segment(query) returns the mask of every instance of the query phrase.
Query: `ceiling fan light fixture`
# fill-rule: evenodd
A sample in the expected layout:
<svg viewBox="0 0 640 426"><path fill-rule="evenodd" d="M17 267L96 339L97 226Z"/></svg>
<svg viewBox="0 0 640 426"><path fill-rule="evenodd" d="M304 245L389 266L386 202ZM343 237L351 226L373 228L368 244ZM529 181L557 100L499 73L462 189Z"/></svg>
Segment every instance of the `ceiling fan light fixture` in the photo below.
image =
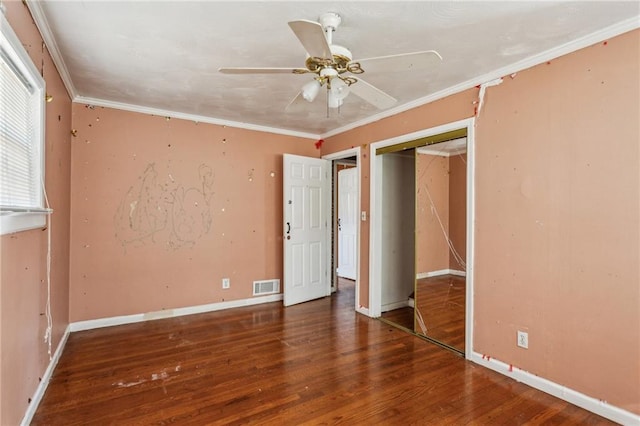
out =
<svg viewBox="0 0 640 426"><path fill-rule="evenodd" d="M313 102L317 96L319 92L321 85L319 81L315 79L305 84L302 88L302 95L305 100L309 102Z"/></svg>
<svg viewBox="0 0 640 426"><path fill-rule="evenodd" d="M341 98L335 94L332 90L328 90L327 106L330 108L334 108L332 109L339 108L343 103L343 99L345 98Z"/></svg>
<svg viewBox="0 0 640 426"><path fill-rule="evenodd" d="M349 85L344 82L341 78L336 78L331 81L331 91L335 97L341 100L345 99L348 95L350 91Z"/></svg>
<svg viewBox="0 0 640 426"><path fill-rule="evenodd" d="M328 108L338 108L342 105L344 100L350 92L350 88L348 84L338 77L330 80L327 89L327 104Z"/></svg>

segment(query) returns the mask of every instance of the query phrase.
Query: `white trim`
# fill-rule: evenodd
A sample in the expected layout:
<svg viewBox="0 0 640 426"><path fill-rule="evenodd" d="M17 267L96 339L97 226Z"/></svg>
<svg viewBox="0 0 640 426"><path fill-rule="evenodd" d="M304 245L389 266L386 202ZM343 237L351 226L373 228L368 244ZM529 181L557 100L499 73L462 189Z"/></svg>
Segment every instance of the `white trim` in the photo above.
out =
<svg viewBox="0 0 640 426"><path fill-rule="evenodd" d="M465 358L470 359L473 348L473 266L475 204L474 199L475 188L474 184L475 180L475 135L474 131L475 119L469 118L451 123L371 143L370 148L370 206L371 210L370 219L370 253L369 308L370 316L375 318L381 316L381 290L382 240L381 231L382 225L379 213L382 209L382 201L381 197L383 176L382 169L382 157L376 154L377 149L463 128L467 128L467 246L466 261L467 267L466 278L465 337Z"/></svg>
<svg viewBox="0 0 640 426"><path fill-rule="evenodd" d="M111 108L121 110L165 117L169 117L191 121L231 127L268 133L270 133L316 140L320 139L320 135L310 133L272 127L221 119L198 115L138 105L81 96L76 96L72 102L95 106Z"/></svg>
<svg viewBox="0 0 640 426"><path fill-rule="evenodd" d="M636 16L585 36L506 66L492 71L486 74L472 78L466 81L432 94L382 112L364 119L327 132L321 135L322 140L383 119L424 105L472 88L489 81L519 72L562 56L636 29L640 27L640 20Z"/></svg>
<svg viewBox="0 0 640 426"><path fill-rule="evenodd" d="M382 198L383 166L381 157L376 155L377 144L381 144L385 142L379 142L370 144L370 205L369 260L369 313L372 318L376 318L381 316L381 309L382 299L381 295L382 259L382 216L379 212L382 212Z"/></svg>
<svg viewBox="0 0 640 426"><path fill-rule="evenodd" d="M416 274L416 279L421 279L439 276L446 275L451 275L463 277L466 277L466 272L464 271L449 269L443 269L441 270L432 271L426 272L421 272Z"/></svg>
<svg viewBox="0 0 640 426"><path fill-rule="evenodd" d="M455 276L466 277L466 271L456 270L451 269L449 272L450 274Z"/></svg>
<svg viewBox="0 0 640 426"><path fill-rule="evenodd" d="M467 130L467 182L466 217L467 221L466 226L466 278L465 285L466 289L465 326L465 358L470 360L473 350L474 322L474 269L475 265L474 261L475 235L475 132L475 119L469 119Z"/></svg>
<svg viewBox="0 0 640 426"><path fill-rule="evenodd" d="M24 416L21 422L21 426L28 426L31 422L44 395L47 387L63 351L70 333L70 327L67 326L55 351L38 385L28 406Z"/></svg>
<svg viewBox="0 0 640 426"><path fill-rule="evenodd" d="M607 402L596 399L564 386L505 363L488 356L473 352L470 360L475 363L483 366L539 390L618 423L625 425L635 425L640 424L640 416L609 404Z"/></svg>
<svg viewBox="0 0 640 426"><path fill-rule="evenodd" d="M359 306L356 308L356 312L357 312L368 317L370 316L369 309L365 307L361 306ZM357 301L356 302L357 304Z"/></svg>
<svg viewBox="0 0 640 426"><path fill-rule="evenodd" d="M421 147L416 149L417 154L432 155L444 157L449 157L464 154L466 153L466 148L461 150L451 151L445 151L434 149L430 149L430 147Z"/></svg>
<svg viewBox="0 0 640 426"><path fill-rule="evenodd" d="M70 74L61 54L50 27L45 14L42 8L42 2L39 1L27 0L26 4L43 39L51 57L69 95L71 99L77 98L78 92L74 85Z"/></svg>
<svg viewBox="0 0 640 426"><path fill-rule="evenodd" d="M408 299L406 300L391 303L385 304L381 306L381 312L385 312L405 307L409 306L409 304Z"/></svg>
<svg viewBox="0 0 640 426"><path fill-rule="evenodd" d="M46 225L46 219L47 213L17 213L13 214L4 214L0 216L0 235L15 233L33 229L44 228Z"/></svg>
<svg viewBox="0 0 640 426"><path fill-rule="evenodd" d="M74 322L69 325L71 332L81 331L105 327L142 322L152 320L176 317L209 312L253 305L281 301L284 295L280 294L221 302L202 305L157 311L141 314L137 314Z"/></svg>
<svg viewBox="0 0 640 426"><path fill-rule="evenodd" d="M361 159L361 148L358 147L353 148L333 153L322 156L323 159L333 161L356 156L357 180L357 197L356 204L359 210L362 208L361 203L361 178L362 174ZM362 313L359 309L366 309L368 316L368 309L359 306L360 290L361 290L360 283L360 234L361 222L356 227L356 269L355 292L355 310ZM331 197L332 203L335 202L334 197ZM330 272L335 275L335 270ZM337 182L335 182L335 186L337 186Z"/></svg>

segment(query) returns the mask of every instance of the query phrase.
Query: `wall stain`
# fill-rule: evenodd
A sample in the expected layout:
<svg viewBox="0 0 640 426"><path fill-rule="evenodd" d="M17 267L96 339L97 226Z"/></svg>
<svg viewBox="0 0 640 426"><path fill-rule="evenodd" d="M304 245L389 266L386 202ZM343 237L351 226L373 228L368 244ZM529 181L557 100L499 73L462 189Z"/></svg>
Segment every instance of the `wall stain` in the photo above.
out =
<svg viewBox="0 0 640 426"><path fill-rule="evenodd" d="M176 250L186 247L193 247L199 239L210 231L212 224L211 201L213 194L214 174L212 168L205 164L200 164L196 183L185 185L168 173L166 182L161 182L155 163L149 163L138 179L138 183L130 187L119 204L114 216L115 236L124 248L145 246L151 244L163 244L166 248Z"/></svg>

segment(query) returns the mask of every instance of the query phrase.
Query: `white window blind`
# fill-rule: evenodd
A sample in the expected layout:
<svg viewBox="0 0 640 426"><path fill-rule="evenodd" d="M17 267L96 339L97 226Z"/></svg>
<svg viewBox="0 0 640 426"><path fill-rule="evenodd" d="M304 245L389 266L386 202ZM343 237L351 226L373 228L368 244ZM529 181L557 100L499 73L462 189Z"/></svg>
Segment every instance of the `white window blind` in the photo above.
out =
<svg viewBox="0 0 640 426"><path fill-rule="evenodd" d="M44 206L45 199L42 184L44 173L44 104L45 82L18 38L9 25L4 15L0 12L0 234L12 233L45 226L47 213L52 211Z"/></svg>
<svg viewBox="0 0 640 426"><path fill-rule="evenodd" d="M4 49L0 49L0 207L43 208L40 186L39 125L38 121L39 104L38 93L16 66Z"/></svg>

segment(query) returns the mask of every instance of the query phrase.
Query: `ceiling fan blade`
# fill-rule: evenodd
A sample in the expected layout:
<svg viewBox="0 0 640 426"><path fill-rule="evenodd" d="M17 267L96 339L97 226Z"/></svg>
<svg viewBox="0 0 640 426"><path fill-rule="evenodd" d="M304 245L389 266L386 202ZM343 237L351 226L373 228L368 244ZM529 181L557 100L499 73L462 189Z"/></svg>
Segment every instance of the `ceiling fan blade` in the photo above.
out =
<svg viewBox="0 0 640 426"><path fill-rule="evenodd" d="M380 109L386 109L396 104L397 100L374 86L366 82L360 78L357 78L357 82L349 86L350 92L370 103Z"/></svg>
<svg viewBox="0 0 640 426"><path fill-rule="evenodd" d="M252 67L223 67L218 69L219 72L225 74L298 74L310 72L306 69L292 68L278 68L276 67L272 68L264 67L266 68Z"/></svg>
<svg viewBox="0 0 640 426"><path fill-rule="evenodd" d="M297 21L292 21L288 23L290 27L293 31L307 52L311 57L315 57L332 59L333 57L322 26L317 22L305 20L299 20Z"/></svg>
<svg viewBox="0 0 640 426"><path fill-rule="evenodd" d="M296 97L291 100L289 104L285 107L285 111L290 112L298 111L304 107L302 106L309 103L303 98L302 92L299 92Z"/></svg>
<svg viewBox="0 0 640 426"><path fill-rule="evenodd" d="M433 50L402 54L362 59L352 62L358 62L366 73L379 72L396 72L427 69L434 67L443 60L439 53Z"/></svg>

